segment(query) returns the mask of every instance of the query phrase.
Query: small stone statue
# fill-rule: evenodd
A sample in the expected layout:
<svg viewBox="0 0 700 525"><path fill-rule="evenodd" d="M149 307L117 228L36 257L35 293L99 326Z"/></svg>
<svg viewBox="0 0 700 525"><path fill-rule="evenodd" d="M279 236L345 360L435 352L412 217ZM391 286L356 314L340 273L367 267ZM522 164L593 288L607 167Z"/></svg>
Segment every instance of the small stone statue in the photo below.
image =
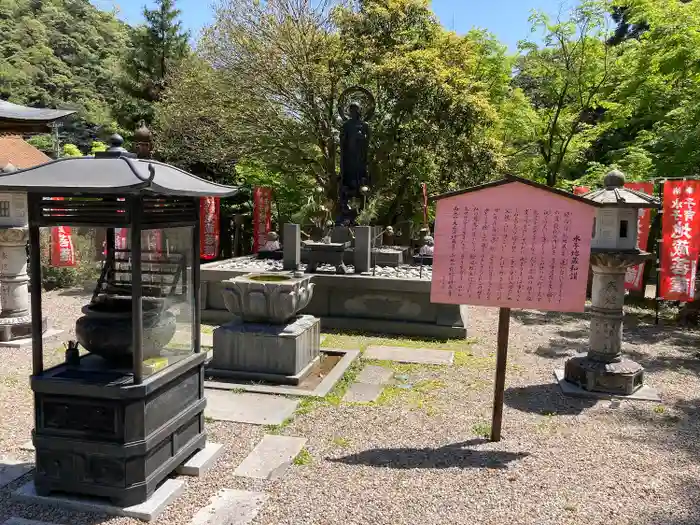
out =
<svg viewBox="0 0 700 525"><path fill-rule="evenodd" d="M393 246L395 239L394 240L395 234L394 230L392 226L387 226L384 230L382 242L382 246Z"/></svg>
<svg viewBox="0 0 700 525"><path fill-rule="evenodd" d="M276 232L272 231L267 234L267 240L262 249L262 251L275 251L280 250L279 236Z"/></svg>
<svg viewBox="0 0 700 525"><path fill-rule="evenodd" d="M419 250L419 255L432 257L434 252L434 238L428 234L424 239L425 243Z"/></svg>

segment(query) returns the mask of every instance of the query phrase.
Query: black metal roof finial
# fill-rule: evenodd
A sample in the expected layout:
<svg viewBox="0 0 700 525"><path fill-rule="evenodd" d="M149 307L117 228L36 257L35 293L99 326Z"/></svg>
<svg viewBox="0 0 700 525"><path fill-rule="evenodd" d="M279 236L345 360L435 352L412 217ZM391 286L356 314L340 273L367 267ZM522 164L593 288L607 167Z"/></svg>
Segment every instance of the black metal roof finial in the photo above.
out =
<svg viewBox="0 0 700 525"><path fill-rule="evenodd" d="M131 158L135 157L135 154L128 152L123 146L124 140L122 136L116 133L115 133L109 137L109 147L106 151L94 153L96 158L112 158L127 157Z"/></svg>

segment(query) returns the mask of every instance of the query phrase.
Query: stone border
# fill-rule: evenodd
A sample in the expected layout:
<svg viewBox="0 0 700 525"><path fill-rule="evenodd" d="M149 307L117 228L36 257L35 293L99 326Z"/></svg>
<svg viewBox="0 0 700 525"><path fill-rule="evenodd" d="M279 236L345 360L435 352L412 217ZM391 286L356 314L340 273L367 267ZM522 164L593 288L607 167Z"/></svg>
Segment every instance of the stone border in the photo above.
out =
<svg viewBox="0 0 700 525"><path fill-rule="evenodd" d="M30 337L0 342L0 347L4 347L16 349L24 349L32 347L32 338ZM42 335L42 339L44 343L49 342L57 338L65 332L61 330L49 328Z"/></svg>
<svg viewBox="0 0 700 525"><path fill-rule="evenodd" d="M217 443L207 442L204 449L198 451L185 462L176 469L177 474L189 476L199 477L206 473L214 464L224 451L223 445Z"/></svg>
<svg viewBox="0 0 700 525"><path fill-rule="evenodd" d="M129 507L118 507L106 501L95 498L85 498L63 495L40 496L36 493L34 481L29 482L13 492L11 496L13 500L29 504L41 505L82 512L103 514L115 516L122 516L134 518L144 521L151 521L160 515L165 509L170 504L184 492L185 482L181 480L167 479L153 494L146 502Z"/></svg>
<svg viewBox="0 0 700 525"><path fill-rule="evenodd" d="M204 388L223 390L241 390L247 392L269 394L278 394L303 397L325 397L333 388L337 382L341 379L345 372L350 366L361 354L360 350L351 350L322 348L321 353L332 355L344 355L341 359L325 378L321 382L317 387L312 390L295 388L287 386L261 385L232 382L212 381L204 381Z"/></svg>

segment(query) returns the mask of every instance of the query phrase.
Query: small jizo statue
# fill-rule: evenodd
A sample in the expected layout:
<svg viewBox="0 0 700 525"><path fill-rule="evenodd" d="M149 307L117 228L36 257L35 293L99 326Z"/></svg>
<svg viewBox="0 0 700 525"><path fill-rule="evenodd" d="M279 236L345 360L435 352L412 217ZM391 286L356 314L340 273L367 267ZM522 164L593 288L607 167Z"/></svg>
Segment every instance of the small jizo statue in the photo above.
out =
<svg viewBox="0 0 700 525"><path fill-rule="evenodd" d="M267 240L263 247L262 251L275 251L280 250L279 236L276 232L272 231L267 234Z"/></svg>
<svg viewBox="0 0 700 525"><path fill-rule="evenodd" d="M434 238L428 234L424 239L425 244L421 247L419 251L419 255L432 257L434 252Z"/></svg>
<svg viewBox="0 0 700 525"><path fill-rule="evenodd" d="M382 244L385 246L393 246L394 244L395 238L394 240L395 234L394 230L392 226L387 226L384 231L383 234L383 240Z"/></svg>

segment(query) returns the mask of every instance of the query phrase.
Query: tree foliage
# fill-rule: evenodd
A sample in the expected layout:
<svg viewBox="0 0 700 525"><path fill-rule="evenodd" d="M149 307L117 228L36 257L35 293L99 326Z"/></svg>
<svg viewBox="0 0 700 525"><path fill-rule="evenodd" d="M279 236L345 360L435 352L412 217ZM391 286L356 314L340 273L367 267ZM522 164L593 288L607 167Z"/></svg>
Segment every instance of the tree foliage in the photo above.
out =
<svg viewBox="0 0 700 525"><path fill-rule="evenodd" d="M0 0L0 98L31 106L77 109L79 115L67 123L64 132L69 134L68 140L82 146L103 127L114 127L114 109L121 96L117 83L123 49L130 45L126 25L118 21L113 13L98 10L87 0Z"/></svg>
<svg viewBox="0 0 700 525"><path fill-rule="evenodd" d="M154 116L154 103L159 101L165 88L169 72L177 67L190 50L188 42L189 34L183 31L179 19L181 12L175 8L175 0L156 0L154 9L143 8L143 14L146 24L130 29L132 46L125 58L122 85L131 96L121 108L122 122L127 128L132 129L142 120L150 124Z"/></svg>

